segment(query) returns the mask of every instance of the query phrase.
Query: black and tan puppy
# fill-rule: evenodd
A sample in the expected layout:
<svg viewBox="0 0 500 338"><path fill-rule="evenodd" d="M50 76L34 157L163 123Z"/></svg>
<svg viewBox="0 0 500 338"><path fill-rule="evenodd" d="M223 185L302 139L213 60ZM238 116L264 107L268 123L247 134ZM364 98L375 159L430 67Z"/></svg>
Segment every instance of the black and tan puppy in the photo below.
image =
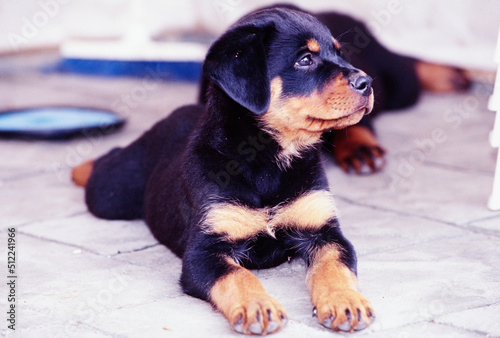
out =
<svg viewBox="0 0 500 338"><path fill-rule="evenodd" d="M385 150L378 142L372 123L372 119L381 112L404 109L413 105L417 102L421 92L425 90L439 93L461 91L467 89L471 83L464 70L442 64L431 63L395 53L385 48L363 23L349 16L333 12L320 12L313 15L328 28L333 35L341 39L341 49L344 55L344 59L356 67L361 69L374 79L372 85L376 99L372 113L364 117L358 124L324 134L324 147L333 154L334 158L344 171L348 172L352 171L359 174L364 173L375 172L383 168L385 161ZM208 78L204 77L200 92L200 102L205 103ZM302 9L292 5L279 4L272 7L282 7L302 11Z"/></svg>
<svg viewBox="0 0 500 338"><path fill-rule="evenodd" d="M273 267L296 257L304 259L308 266L307 279L314 311L321 324L333 330L352 331L366 328L374 319L373 307L357 290L355 250L341 232L332 195L320 162L320 138L325 131L347 127L360 121L373 107L372 79L363 72L351 66L342 56L339 44L316 18L303 12L275 8L255 12L241 19L211 46L204 65L204 72L210 78L206 107L188 106L174 112L126 148L115 149L103 157L74 169L74 180L85 186L88 209L98 217L109 219L144 218L157 239L183 259L181 282L184 292L210 302L225 316L235 331L248 334L274 333L285 325L288 317L283 307L268 295L256 277L248 270Z"/></svg>

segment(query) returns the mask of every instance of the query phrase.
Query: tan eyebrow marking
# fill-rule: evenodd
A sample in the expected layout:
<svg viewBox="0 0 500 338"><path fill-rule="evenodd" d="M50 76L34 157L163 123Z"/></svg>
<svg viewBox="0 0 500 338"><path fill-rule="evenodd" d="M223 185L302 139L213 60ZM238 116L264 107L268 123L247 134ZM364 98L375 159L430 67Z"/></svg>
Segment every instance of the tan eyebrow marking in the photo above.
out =
<svg viewBox="0 0 500 338"><path fill-rule="evenodd" d="M336 39L332 37L333 42L336 49L339 50L341 49L341 45Z"/></svg>
<svg viewBox="0 0 500 338"><path fill-rule="evenodd" d="M306 43L307 48L312 52L319 52L320 50L320 46L317 40L313 38L309 39L308 39Z"/></svg>

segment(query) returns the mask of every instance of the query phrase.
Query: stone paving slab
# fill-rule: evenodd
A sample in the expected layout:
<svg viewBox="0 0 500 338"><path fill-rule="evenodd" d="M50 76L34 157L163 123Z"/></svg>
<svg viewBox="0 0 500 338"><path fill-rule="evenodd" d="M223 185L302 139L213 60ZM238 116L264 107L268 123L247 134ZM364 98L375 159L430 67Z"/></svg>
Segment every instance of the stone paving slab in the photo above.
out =
<svg viewBox="0 0 500 338"><path fill-rule="evenodd" d="M22 261L19 265L19 297L18 306L20 311L18 328L20 332L32 328L41 328L58 324L63 333L67 326L74 326L82 323L84 328L91 327L97 317L105 316L111 310L151 303L156 300L180 297L191 299L183 294L178 283L179 273L168 269L163 271L126 263L104 256L97 255L86 251L77 250L72 246L35 238L18 233L19 242L18 251Z"/></svg>
<svg viewBox="0 0 500 338"><path fill-rule="evenodd" d="M394 329L387 330L380 332L360 332L358 337L383 338L420 338L427 337L450 338L488 338L488 335L477 332L461 329L451 326L445 325L441 325L433 323L424 322L422 323L414 324Z"/></svg>
<svg viewBox="0 0 500 338"><path fill-rule="evenodd" d="M158 244L156 240L151 234L148 228L142 220L132 221L110 221L99 219L88 213L75 216L47 221L35 222L20 228L21 233L31 235L40 238L67 244L99 255L110 256L126 252L139 251Z"/></svg>
<svg viewBox="0 0 500 338"><path fill-rule="evenodd" d="M493 181L493 177L460 170L423 165L416 168L409 174L398 171L398 163L389 157L387 166L383 172L376 175L361 177L350 176L342 177L343 173L330 161L325 161L328 176L335 194L355 203L409 215L432 219L437 221L455 224L465 224L473 221L491 217L495 214L486 207Z"/></svg>
<svg viewBox="0 0 500 338"><path fill-rule="evenodd" d="M450 95L424 95L416 106L406 110L389 114L383 114L375 120L376 128L381 144L386 147L392 160L397 162L402 171L406 172L410 171L410 164L417 168L424 164L433 164L493 176L496 153L489 145L489 134L494 122L495 114L487 109L486 104L492 88L485 84L478 84L470 92Z"/></svg>
<svg viewBox="0 0 500 338"><path fill-rule="evenodd" d="M402 248L417 244L460 236L464 235L465 231L453 226L439 222L411 215L397 214L393 212L357 204L354 202L337 198L337 206L339 211L341 228L345 236L352 242L356 249L359 256L363 257L372 253L391 251L398 248Z"/></svg>
<svg viewBox="0 0 500 338"><path fill-rule="evenodd" d="M431 322L442 316L470 309L482 307L500 302L500 269L497 262L500 252L500 241L497 237L475 234L469 234L455 238L435 241L406 248L365 256L360 262L360 281L370 281L365 287L370 294L374 295L372 301L378 312L377 321L383 330L418 322ZM481 317L486 324L482 328L492 328L498 320L494 311L488 311L489 315ZM374 282L383 279L389 281L390 287L386 284ZM478 326L478 332L493 334L487 330L481 331Z"/></svg>
<svg viewBox="0 0 500 338"><path fill-rule="evenodd" d="M28 175L22 179L17 179L3 182L0 197L0 215L2 215L2 221L0 228L4 229L8 227L21 225L36 221L47 220L68 216L87 211L83 201L83 194L70 183L69 174L61 177L50 172L34 175Z"/></svg>
<svg viewBox="0 0 500 338"><path fill-rule="evenodd" d="M60 323L54 323L40 327L33 327L29 329L21 331L16 335L25 338L61 338L65 337L80 338L102 338L111 337L110 333L106 333L98 330L92 327L88 327L87 325L79 324L69 324L62 322Z"/></svg>
<svg viewBox="0 0 500 338"><path fill-rule="evenodd" d="M500 313L500 305L497 299L497 303L493 305L467 310L460 312L442 316L437 318L436 322L454 326L472 331L487 332L489 333L491 337L500 337L500 322L498 319L498 315L494 315Z"/></svg>
<svg viewBox="0 0 500 338"><path fill-rule="evenodd" d="M500 215L497 214L499 213L493 213L497 215L498 216L493 216L487 219L475 221L468 226L472 229L479 229L487 233L489 233L493 234L497 236L500 235Z"/></svg>

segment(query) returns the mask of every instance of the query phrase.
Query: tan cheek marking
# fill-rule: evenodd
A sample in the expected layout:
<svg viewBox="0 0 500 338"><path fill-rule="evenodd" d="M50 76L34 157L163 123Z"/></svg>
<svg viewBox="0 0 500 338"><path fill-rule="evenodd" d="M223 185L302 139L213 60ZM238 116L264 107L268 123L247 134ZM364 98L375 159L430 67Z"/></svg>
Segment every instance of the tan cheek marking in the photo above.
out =
<svg viewBox="0 0 500 338"><path fill-rule="evenodd" d="M312 38L308 40L307 39L306 45L308 49L312 52L316 53L320 51L320 46L317 40L313 38Z"/></svg>
<svg viewBox="0 0 500 338"><path fill-rule="evenodd" d="M282 97L282 78L276 77L271 82L271 98L269 111L261 116L262 128L271 134L284 150L277 156L278 164L285 168L291 163L292 158L300 155L300 153L304 148L319 142L321 136L321 132L315 133L303 132L297 128L301 123L304 118L300 113L305 107L302 98L286 98Z"/></svg>
<svg viewBox="0 0 500 338"><path fill-rule="evenodd" d="M278 157L279 161L285 163L285 168L293 156L298 156L304 148L319 142L321 136L321 132L312 133L304 131L307 114L307 111L320 108L321 104L308 97L298 97L286 98L281 96L282 90L282 79L278 77L271 81L271 100L269 110L261 116L262 127L274 137L284 150Z"/></svg>
<svg viewBox="0 0 500 338"><path fill-rule="evenodd" d="M291 157L298 156L303 149L315 144L320 141L321 134L326 129L338 127L344 127L350 122L357 123L364 113L359 114L359 118L346 121L337 121L351 113L353 108L359 105L361 97L351 89L346 79L342 77L337 77L328 84L322 92L314 91L311 95L303 97L282 97L282 79L278 77L271 81L271 101L269 110L261 116L263 127L274 137L284 150L282 157L284 162L289 161Z"/></svg>
<svg viewBox="0 0 500 338"><path fill-rule="evenodd" d="M282 92L282 79L279 77L275 77L271 82L271 92L270 107L271 105L275 105L277 104Z"/></svg>
<svg viewBox="0 0 500 338"><path fill-rule="evenodd" d="M226 235L229 240L236 240L249 238L254 236L261 232L265 231L269 232L268 225L268 217L267 210L261 209L254 209L239 205L227 203L222 203L211 206L207 213L203 223L206 231Z"/></svg>
<svg viewBox="0 0 500 338"><path fill-rule="evenodd" d="M280 227L290 227L302 229L316 229L321 227L331 220L337 217L337 212L333 197L330 192L322 190L311 192L280 208L273 217L271 224L271 228Z"/></svg>
<svg viewBox="0 0 500 338"><path fill-rule="evenodd" d="M356 93L350 87L347 80L343 77L339 76L326 85L321 92L315 91L308 96L282 97L282 80L278 78L273 79L271 83L271 101L269 110L261 117L265 127L267 126L282 134L286 137L286 133L289 132L294 135L299 131L304 130L311 132L322 132L322 129L330 128L335 125L335 120L343 117L351 113L353 109L361 105L367 99Z"/></svg>

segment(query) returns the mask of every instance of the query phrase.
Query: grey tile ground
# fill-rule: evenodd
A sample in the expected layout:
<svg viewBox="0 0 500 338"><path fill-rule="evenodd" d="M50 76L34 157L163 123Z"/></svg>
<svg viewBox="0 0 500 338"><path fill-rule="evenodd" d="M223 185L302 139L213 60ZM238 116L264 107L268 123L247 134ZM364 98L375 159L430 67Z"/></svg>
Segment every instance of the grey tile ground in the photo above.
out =
<svg viewBox="0 0 500 338"><path fill-rule="evenodd" d="M476 332L457 328L452 326L435 324L436 323L423 322L422 323L414 324L395 329L385 330L381 332L371 332L367 334L361 333L359 337L382 338L419 338L428 337L451 338L488 338L494 336L488 336L483 333Z"/></svg>
<svg viewBox="0 0 500 338"><path fill-rule="evenodd" d="M0 109L46 104L90 104L102 108L117 108L130 121L121 132L104 137L85 138L61 142L0 141L0 192L1 238L5 238L6 228L16 226L18 230L19 283L18 294L18 336L28 337L240 337L230 330L224 318L206 303L183 294L179 284L181 260L153 239L142 221L114 222L95 219L85 209L82 190L71 185L68 168L84 159L97 157L115 146L125 145L177 106L194 102L198 91L195 84L161 82L140 99L122 106L129 96L143 87L140 79L108 79L35 73L37 62L49 63L54 58L46 55L25 60L27 67L19 67L19 60L0 60L3 76L0 80ZM493 123L493 114L485 110L487 96L481 86L462 95L424 96L419 105L405 112L381 116L376 123L380 138L389 151L387 168L379 174L361 177L344 175L325 154L325 167L338 203L344 232L356 246L359 256L359 285L363 293L375 306L377 319L373 326L353 335L363 337L500 337L497 316L500 299L500 272L497 261L500 256L500 214L487 211L486 204L492 184L495 156L486 139ZM269 270L254 271L270 294L284 305L290 318L289 325L275 337L329 337L342 335L323 329L311 315L312 308L305 282L306 268L302 262L291 262ZM6 297L0 297L0 311L7 306ZM0 329L2 334L10 334L3 323Z"/></svg>
<svg viewBox="0 0 500 338"><path fill-rule="evenodd" d="M477 229L478 231L482 231L486 233L490 233L496 235L496 236L500 235L500 217L497 212L497 216L493 216L486 219L476 221L471 223L468 227L472 229Z"/></svg>
<svg viewBox="0 0 500 338"><path fill-rule="evenodd" d="M67 173L62 181L59 176L49 172L43 173L43 172L21 176L15 179L5 181L2 186L2 193L0 197L0 213L2 216L2 223L0 227L4 229L9 226L17 226L37 221L48 220L72 215L86 211L85 206L82 207L83 199L82 193L70 185L70 182ZM43 153L39 156L43 157Z"/></svg>
<svg viewBox="0 0 500 338"><path fill-rule="evenodd" d="M443 316L438 318L436 322L463 328L472 331L489 332L491 336L500 337L500 321L496 318L492 318L492 313L499 313L500 309L500 304L498 303L493 305L489 305Z"/></svg>
<svg viewBox="0 0 500 338"><path fill-rule="evenodd" d="M179 271L168 269L153 269L146 266L132 265L114 258L78 250L71 246L60 243L56 243L19 234L19 253L21 261L19 265L19 294L18 306L20 310L18 332L54 328L53 334L64 336L69 326L78 333L80 328L95 328L99 333L103 329L94 325L97 318L106 317L109 313L118 309L128 308L150 303L156 300L180 298L188 302L190 298L183 295L178 283ZM140 312L142 316L146 312Z"/></svg>
<svg viewBox="0 0 500 338"><path fill-rule="evenodd" d="M20 233L34 236L40 238L67 244L71 245L78 248L102 255L109 256L118 254L143 250L158 244L143 221L118 221L96 220L89 212L75 216L47 221L35 222L19 228ZM114 242L109 240L114 238ZM120 234L119 238L116 234Z"/></svg>
<svg viewBox="0 0 500 338"><path fill-rule="evenodd" d="M467 235L462 237L415 246L411 248L372 255L362 258L360 266L364 272L362 280L376 280L390 275L390 286L370 283L366 286L371 294L375 295L372 301L378 309L379 313L378 319L383 328L397 327L416 322L431 322L440 316L493 304L498 301L500 294L499 268L495 262L498 256L498 239L491 239L484 235ZM497 322L497 317L492 310L488 316L482 316L483 321L492 325Z"/></svg>
<svg viewBox="0 0 500 338"><path fill-rule="evenodd" d="M400 214L395 216L394 212L368 207L344 200L340 196L337 200L338 209L340 210L340 220L344 234L352 241L357 250L358 256L363 256L378 252L382 252L438 240L446 239L464 235L465 231L454 226L416 216Z"/></svg>

